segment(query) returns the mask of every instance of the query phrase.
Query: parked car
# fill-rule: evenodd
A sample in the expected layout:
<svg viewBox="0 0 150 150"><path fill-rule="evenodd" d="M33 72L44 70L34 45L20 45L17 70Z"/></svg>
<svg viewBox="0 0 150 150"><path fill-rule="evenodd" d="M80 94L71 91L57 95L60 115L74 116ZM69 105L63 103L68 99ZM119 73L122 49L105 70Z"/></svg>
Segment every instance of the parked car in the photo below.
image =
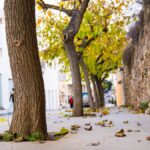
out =
<svg viewBox="0 0 150 150"><path fill-rule="evenodd" d="M86 92L82 92L83 102L83 107L89 107L88 97L88 93Z"/></svg>

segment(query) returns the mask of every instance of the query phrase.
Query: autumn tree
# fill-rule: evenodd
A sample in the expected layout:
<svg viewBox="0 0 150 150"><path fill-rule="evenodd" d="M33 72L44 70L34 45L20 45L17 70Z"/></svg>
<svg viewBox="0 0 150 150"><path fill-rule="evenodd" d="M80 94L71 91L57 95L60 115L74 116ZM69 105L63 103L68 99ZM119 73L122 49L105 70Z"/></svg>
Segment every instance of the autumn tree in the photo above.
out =
<svg viewBox="0 0 150 150"><path fill-rule="evenodd" d="M93 82L93 86L95 95L96 103L96 107L99 108L99 106L104 106L104 97L103 92L102 83L108 76L110 72L120 66L121 64L122 53L125 46L127 42L126 38L126 34L125 27L128 23L130 19L130 17L126 16L124 9L127 9L129 2L128 0L124 1L120 0L121 1L112 0L114 1L107 2L103 0L97 0L91 2L86 12L84 17L83 22L78 33L76 37L75 42L78 48L78 50L79 56L81 61L82 59L82 67L84 64L84 69L86 69L87 79L90 74L91 74L91 81Z"/></svg>
<svg viewBox="0 0 150 150"><path fill-rule="evenodd" d="M38 132L42 135L45 140L47 136L46 118L45 113L45 101L44 88L41 69L38 51L36 34L35 11L35 1L33 0L23 1L25 0L5 0L4 8L6 21L6 28L7 42L9 55L12 74L14 85L15 90L14 99L14 111L10 128L10 133L15 134L22 137L25 137L36 132Z"/></svg>
<svg viewBox="0 0 150 150"><path fill-rule="evenodd" d="M46 10L50 8L51 9L53 9L61 11L68 15L70 18L70 20L67 25L65 29L64 28L62 32L63 38L63 45L70 63L71 74L72 76L73 91L74 103L73 116L81 116L83 115L83 111L82 104L83 106L82 97L82 88L80 72L78 57L76 52L76 48L74 42L74 38L75 36L78 32L80 28L80 26L82 22L83 17L87 7L90 0L83 0L73 1L69 0L65 1L61 1L59 6L49 5L51 4L46 4L43 0L39 0L38 3L45 11L46 8Z"/></svg>
<svg viewBox="0 0 150 150"><path fill-rule="evenodd" d="M84 74L85 79L89 96L89 102L91 108L95 108L90 86L90 79L89 77L92 73L92 78L94 90L96 100L95 100L97 108L104 105L104 101L102 88L101 84L103 80L107 77L110 71L118 67L121 63L121 59L122 51L126 42L125 34L126 34L124 27L128 21L129 18L124 14L123 9L128 7L129 0L125 2L121 0L119 1L114 0L111 2L107 3L103 0L97 0L89 3L89 7L88 7L83 19L80 29L74 40L75 41L76 51L80 65ZM48 45L46 49L41 53L42 58L47 61L49 61L58 56L60 62L67 62L67 65L65 65L65 69L68 65L68 63L63 50L63 45L61 41L61 36L60 32L66 25L70 21L68 16L63 17L60 15L52 13L50 10L47 10L45 14L36 21L39 27L40 22L42 25L38 28L40 37L44 40L41 42L43 46Z"/></svg>

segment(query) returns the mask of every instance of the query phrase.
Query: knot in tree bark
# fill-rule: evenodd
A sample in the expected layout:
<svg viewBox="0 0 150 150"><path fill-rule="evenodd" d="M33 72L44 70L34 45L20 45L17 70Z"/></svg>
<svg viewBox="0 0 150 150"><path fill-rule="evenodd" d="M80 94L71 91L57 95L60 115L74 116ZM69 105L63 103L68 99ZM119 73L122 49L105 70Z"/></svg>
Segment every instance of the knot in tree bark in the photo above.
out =
<svg viewBox="0 0 150 150"><path fill-rule="evenodd" d="M23 40L14 40L13 43L15 46L15 47L19 47L23 44Z"/></svg>

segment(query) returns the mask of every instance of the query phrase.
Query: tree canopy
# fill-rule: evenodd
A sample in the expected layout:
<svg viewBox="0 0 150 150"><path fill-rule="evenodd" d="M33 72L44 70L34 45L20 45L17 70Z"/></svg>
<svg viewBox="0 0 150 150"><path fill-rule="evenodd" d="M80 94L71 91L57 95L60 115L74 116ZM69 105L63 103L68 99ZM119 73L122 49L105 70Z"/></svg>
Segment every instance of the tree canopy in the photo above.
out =
<svg viewBox="0 0 150 150"><path fill-rule="evenodd" d="M127 43L125 27L129 21L129 17L125 15L125 9L127 9L130 0L122 1L124 0L114 0L107 2L104 0L97 0L95 1L91 1L87 10L84 16L80 29L78 33L75 37L75 44L77 48L76 51L82 55L90 73L95 74L100 78L107 76L110 71L119 67L122 63L121 61L123 49ZM41 58L50 63L53 59L58 58L60 63L64 63L64 71L68 71L69 63L64 50L62 39L62 31L67 25L70 19L70 17L61 12L57 13L53 12L49 9L45 11L40 9L40 14L37 20L37 31L39 38L39 44L42 50L41 53ZM79 7L79 0L76 4L71 1L61 1L59 4L60 10L65 9L70 10L74 7Z"/></svg>

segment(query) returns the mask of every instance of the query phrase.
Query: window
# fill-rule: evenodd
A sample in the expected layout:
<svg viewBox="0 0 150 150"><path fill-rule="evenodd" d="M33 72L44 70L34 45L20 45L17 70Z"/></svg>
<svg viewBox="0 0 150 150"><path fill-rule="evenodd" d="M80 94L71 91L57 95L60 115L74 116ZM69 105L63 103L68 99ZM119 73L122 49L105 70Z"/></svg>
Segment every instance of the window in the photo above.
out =
<svg viewBox="0 0 150 150"><path fill-rule="evenodd" d="M0 48L0 57L2 57L2 48Z"/></svg>
<svg viewBox="0 0 150 150"><path fill-rule="evenodd" d="M2 24L2 18L0 18L0 24Z"/></svg>

